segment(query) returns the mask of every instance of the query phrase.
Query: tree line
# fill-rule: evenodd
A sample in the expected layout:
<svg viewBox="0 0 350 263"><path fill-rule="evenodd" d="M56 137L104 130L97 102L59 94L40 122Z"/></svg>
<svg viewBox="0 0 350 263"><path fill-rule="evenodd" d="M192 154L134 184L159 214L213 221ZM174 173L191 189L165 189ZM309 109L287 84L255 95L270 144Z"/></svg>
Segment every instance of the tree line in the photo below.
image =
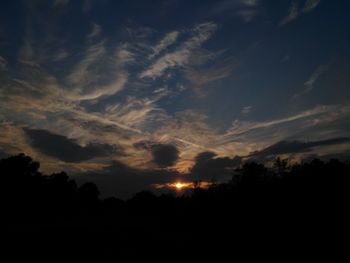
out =
<svg viewBox="0 0 350 263"><path fill-rule="evenodd" d="M179 196L168 194L155 195L151 192L145 191L135 194L133 198L125 201L112 197L104 199L99 198L99 191L97 186L91 181L80 186L64 172L43 175L39 170L40 164L28 156L21 154L0 160L1 188L1 200L4 217L10 222L37 222L38 218L47 222L79 216L105 216L109 217L130 215L176 217L183 216L208 218L204 215L215 215L240 217L248 214L258 216L263 213L265 217L270 217L278 212L281 217L288 217L315 212L319 213L334 209L347 202L350 170L349 163L332 160L326 162L316 159L311 162L291 165L285 160L277 158L273 167L268 168L263 164L248 161L239 168L232 171L232 181L214 184L207 189L194 187L189 195Z"/></svg>
<svg viewBox="0 0 350 263"><path fill-rule="evenodd" d="M64 247L66 253L84 254L87 258L95 250L97 259L107 250L114 255L118 246L120 253L126 253L125 248L133 249L142 248L151 251L156 247L170 253L175 249L210 249L214 246L220 250L226 245L235 246L235 251L252 251L259 248L266 251L272 247L291 251L302 244L310 251L310 244L318 244L318 254L320 247L330 250L330 244L343 244L337 236L341 234L345 235L348 224L350 163L333 160L325 162L318 159L308 162L290 165L286 160L277 158L272 168L253 162L246 162L232 172L232 178L229 182L212 184L208 189L199 188L200 183L194 183L195 186L188 195L176 195L169 193L157 195L148 191L138 192L130 200L122 200L112 197L103 199L99 197L98 187L91 181L80 186L64 172L43 175L39 170L40 164L24 154L19 155L0 160L0 197L2 228L10 232L10 238L16 239L9 251L16 253L19 248L26 249L28 253L34 253L40 244L42 252L57 253L57 247ZM40 243L32 243L32 234L21 245L17 242L22 239L12 233L29 230L37 234L41 232ZM59 236L63 239L63 243L57 241ZM297 243L292 243L292 237L297 239ZM266 242L273 237L273 243Z"/></svg>

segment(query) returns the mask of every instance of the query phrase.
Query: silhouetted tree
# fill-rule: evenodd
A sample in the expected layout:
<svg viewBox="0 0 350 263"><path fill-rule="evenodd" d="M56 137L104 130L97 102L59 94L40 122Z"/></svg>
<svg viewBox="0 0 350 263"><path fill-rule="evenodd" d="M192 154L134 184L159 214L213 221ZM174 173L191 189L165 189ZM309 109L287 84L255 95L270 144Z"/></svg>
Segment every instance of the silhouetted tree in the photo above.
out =
<svg viewBox="0 0 350 263"><path fill-rule="evenodd" d="M104 233L118 229L116 236L121 232L120 228L125 227L127 233L134 231L143 231L157 235L169 230L186 231L197 241L190 244L196 244L210 235L213 241L227 236L231 238L257 236L279 236L283 235L288 236L301 236L305 233L309 233L318 238L320 231L324 236L335 229L340 234L348 224L349 189L350 183L350 164L334 160L326 162L317 159L310 162L291 165L289 167L286 160L276 159L273 169L254 162L247 162L239 169L235 170L232 181L212 184L208 189L200 188L200 182L195 182L193 191L188 195L157 195L149 191L143 191L126 201L119 200L114 197L101 200L97 185L91 182L78 186L65 172L55 173L49 176L39 173L40 164L23 154L0 160L0 201L2 217L8 225L32 224L42 226L49 223L51 228L61 231L65 229L67 236L75 235L77 230L97 232L101 231ZM86 240L101 240L81 235L79 246L86 251ZM148 243L149 235L142 244Z"/></svg>
<svg viewBox="0 0 350 263"><path fill-rule="evenodd" d="M281 159L279 156L275 161L274 163L274 167L277 169L278 175L283 176L287 170L288 166L288 160L286 159Z"/></svg>

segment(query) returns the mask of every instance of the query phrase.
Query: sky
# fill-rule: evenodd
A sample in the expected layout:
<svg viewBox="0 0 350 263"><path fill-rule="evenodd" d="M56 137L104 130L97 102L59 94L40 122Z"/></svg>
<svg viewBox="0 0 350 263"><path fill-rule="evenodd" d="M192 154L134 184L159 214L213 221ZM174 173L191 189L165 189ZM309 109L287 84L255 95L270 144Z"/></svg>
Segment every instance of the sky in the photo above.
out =
<svg viewBox="0 0 350 263"><path fill-rule="evenodd" d="M125 198L140 190L166 188L177 182L224 180L231 176L231 170L245 160L269 161L279 155L294 160L314 158L350 158L350 17L348 13L350 2L345 0L156 0L152 1L130 0L22 0L1 1L0 17L0 158L24 152L41 163L41 170L46 174L63 170L81 182L88 180L96 182L103 195Z"/></svg>

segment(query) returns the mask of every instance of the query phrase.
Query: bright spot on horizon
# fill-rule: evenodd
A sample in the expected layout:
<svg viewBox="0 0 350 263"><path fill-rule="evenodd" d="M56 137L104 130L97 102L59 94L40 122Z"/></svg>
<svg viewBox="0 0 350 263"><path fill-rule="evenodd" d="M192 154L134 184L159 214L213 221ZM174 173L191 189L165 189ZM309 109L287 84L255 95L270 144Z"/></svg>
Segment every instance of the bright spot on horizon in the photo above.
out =
<svg viewBox="0 0 350 263"><path fill-rule="evenodd" d="M202 188L205 189L209 188L212 184L211 182L201 182L197 184L196 184L192 182L186 182L176 181L172 183L158 184L153 184L153 188L154 187L157 189L167 188L170 189L174 189L178 191L180 191L186 189Z"/></svg>
<svg viewBox="0 0 350 263"><path fill-rule="evenodd" d="M186 185L180 182L178 182L175 184L175 188L178 190L180 190L184 188L185 186L186 188Z"/></svg>

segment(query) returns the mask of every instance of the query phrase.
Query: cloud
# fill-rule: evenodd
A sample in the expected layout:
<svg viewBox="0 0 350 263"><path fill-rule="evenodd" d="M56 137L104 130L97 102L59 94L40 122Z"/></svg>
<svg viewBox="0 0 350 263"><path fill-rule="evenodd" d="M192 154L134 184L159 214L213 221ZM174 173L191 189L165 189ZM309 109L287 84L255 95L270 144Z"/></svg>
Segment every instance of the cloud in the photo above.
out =
<svg viewBox="0 0 350 263"><path fill-rule="evenodd" d="M126 74L124 74L120 73L112 83L105 85L97 87L99 88L94 87L94 89L82 94L79 94L75 96L72 93L72 98L76 100L84 101L89 100L96 100L102 97L114 95L123 89L128 80L128 78Z"/></svg>
<svg viewBox="0 0 350 263"><path fill-rule="evenodd" d="M350 138L334 138L332 139L311 142L293 141L281 141L266 148L260 151L254 152L247 157L251 157L256 156L262 157L266 157L272 155L290 154L299 153L304 153L312 151L313 148L321 146L326 146L342 144L350 142Z"/></svg>
<svg viewBox="0 0 350 263"><path fill-rule="evenodd" d="M155 31L154 29L149 27L143 26L138 25L137 27L126 27L125 29L128 33L130 38L133 39L137 39L138 41L146 39L146 38L151 36Z"/></svg>
<svg viewBox="0 0 350 263"><path fill-rule="evenodd" d="M313 10L315 8L320 4L321 0L307 0L304 6L303 11L304 12L309 12Z"/></svg>
<svg viewBox="0 0 350 263"><path fill-rule="evenodd" d="M330 105L326 106L320 106L288 116L281 118L264 121L246 121L236 120L231 128L228 129L226 133L220 134L208 144L214 149L220 149L222 154L228 155L234 153L238 155L247 155L257 149L261 149L280 141L287 140L295 140L315 138L320 140L332 136L342 136L346 137L348 135L347 130L348 124L347 120L350 113L350 109L348 105Z"/></svg>
<svg viewBox="0 0 350 263"><path fill-rule="evenodd" d="M148 97L140 98L128 96L123 102L107 105L105 109L106 115L105 115L109 120L116 121L123 124L136 129L140 130L147 129L150 122L153 126L167 118L166 114L163 109L159 108L155 103L167 93L156 93L155 95Z"/></svg>
<svg viewBox="0 0 350 263"><path fill-rule="evenodd" d="M195 163L190 172L190 177L194 180L226 180L232 178L232 170L237 167L241 164L241 157L228 158L230 157L216 157L216 154L212 152L202 152L195 157Z"/></svg>
<svg viewBox="0 0 350 263"><path fill-rule="evenodd" d="M315 154L310 154L309 156L305 157L305 161L306 161L310 160L311 161L315 159L316 158L327 161L327 160L336 159L347 163L350 158L350 151L343 151L345 152L340 152L327 154L323 155Z"/></svg>
<svg viewBox="0 0 350 263"><path fill-rule="evenodd" d="M70 54L66 51L62 50L60 51L55 54L54 53L53 60L54 62L58 62L63 60L67 58L69 55Z"/></svg>
<svg viewBox="0 0 350 263"><path fill-rule="evenodd" d="M167 52L161 56L145 68L139 75L141 80L149 78L155 80L162 77L171 70L178 69L184 74L186 78L192 82L195 86L195 90L199 92L198 88L211 82L217 81L228 77L237 65L232 61L232 57L223 57L226 50L221 50L216 52L212 52L202 48L202 44L212 37L218 26L214 22L209 22L200 24L189 30L183 32L183 34L190 34L189 38L178 45L173 51ZM149 48L153 51L147 58L152 60L152 59L161 53L161 51L167 50L167 46L175 44L177 38L180 33L179 31L174 31L167 34L164 38L160 40L159 44L155 47ZM162 79L166 82L166 76Z"/></svg>
<svg viewBox="0 0 350 263"><path fill-rule="evenodd" d="M166 54L155 61L149 68L145 70L140 74L140 78L150 78L155 79L163 75L165 71L171 68L177 68L182 67L188 64L192 52L197 49L213 35L217 28L216 24L212 22L209 22L200 24L191 30L193 36L185 42L179 47L174 51Z"/></svg>
<svg viewBox="0 0 350 263"><path fill-rule="evenodd" d="M205 150L207 151L212 150L207 144L217 138L218 134L216 133L209 127L207 117L205 114L198 113L193 110L184 110L186 111L177 112L175 115L164 121L162 125L157 130L154 134L155 136L164 140L174 140L179 143L185 147L186 151L192 151Z"/></svg>
<svg viewBox="0 0 350 263"><path fill-rule="evenodd" d="M151 152L152 156L152 160L157 166L162 167L169 167L175 165L179 158L179 151L177 147L175 145L171 144L164 144L156 143L151 141L147 141L143 140L138 142L133 145L137 149L143 149L148 151Z"/></svg>
<svg viewBox="0 0 350 263"><path fill-rule="evenodd" d="M298 2L297 1L293 1L289 9L288 15L281 21L280 25L284 25L289 23L296 19L300 15L299 10Z"/></svg>
<svg viewBox="0 0 350 263"><path fill-rule="evenodd" d="M332 107L323 106L319 106L312 109L305 111L302 112L295 115L284 118L263 122L243 122L236 120L233 124L229 131L227 132L226 136L236 136L245 133L249 132L256 129L267 128L277 125L288 123L319 115L326 113L329 113L332 109Z"/></svg>
<svg viewBox="0 0 350 263"><path fill-rule="evenodd" d="M310 92L315 88L315 84L321 76L327 72L329 68L329 66L327 65L321 65L316 68L316 69L312 74L308 80L304 83L305 88L302 92L295 94L292 98L292 100L299 98L301 96L306 94Z"/></svg>
<svg viewBox="0 0 350 263"><path fill-rule="evenodd" d="M194 84L199 87L200 87L209 83L223 79L231 75L232 71L238 66L236 65L230 61L220 61L222 62L212 64L212 65L204 67L189 67L191 66L186 67L185 72L187 78Z"/></svg>
<svg viewBox="0 0 350 263"><path fill-rule="evenodd" d="M135 54L132 53L129 49L129 48L128 44L125 43L117 47L115 54L117 63L120 65L129 64L133 62L135 62Z"/></svg>
<svg viewBox="0 0 350 263"><path fill-rule="evenodd" d="M251 106L246 106L242 108L241 113L245 115L249 114L251 111L253 107Z"/></svg>
<svg viewBox="0 0 350 263"><path fill-rule="evenodd" d="M21 152L26 152L26 154L28 154L33 155L33 151L31 151L30 147L28 144L27 140L26 140L24 132L21 127L19 127L11 122L0 122L0 134L1 132L0 141L0 149L4 152L9 154L7 155L17 154Z"/></svg>
<svg viewBox="0 0 350 263"><path fill-rule="evenodd" d="M305 13L311 12L314 9L320 4L321 0L307 0L304 5L304 7L300 9L297 1L293 0L291 4L288 15L284 18L282 20L280 24L282 26L287 24L295 20L300 16Z"/></svg>
<svg viewBox="0 0 350 263"><path fill-rule="evenodd" d="M241 10L237 11L237 16L241 18L243 21L247 23L252 21L256 16L257 12L257 10L253 9L248 9L244 10Z"/></svg>
<svg viewBox="0 0 350 263"><path fill-rule="evenodd" d="M103 157L122 154L116 148L110 145L102 144L89 144L84 147L78 144L73 140L61 135L54 134L46 130L38 130L25 128L24 130L27 135L30 139L30 144L36 149L45 154L56 158L65 162L80 162L88 160L94 158L99 157Z"/></svg>
<svg viewBox="0 0 350 263"><path fill-rule="evenodd" d="M314 85L315 83L319 78L322 75L328 70L328 66L322 65L320 65L312 74L307 82L304 83L304 84L306 87L305 92L309 92L314 89Z"/></svg>
<svg viewBox="0 0 350 263"><path fill-rule="evenodd" d="M211 14L216 15L229 14L239 18L245 22L250 22L257 16L258 12L258 7L261 1L257 0L227 0L225 1L218 1L218 2L212 9Z"/></svg>
<svg viewBox="0 0 350 263"><path fill-rule="evenodd" d="M94 23L92 25L92 29L89 35L88 36L89 39L92 39L96 37L100 36L100 35L102 31L101 25L100 27L98 24Z"/></svg>
<svg viewBox="0 0 350 263"><path fill-rule="evenodd" d="M181 32L175 31L169 33L162 39L160 41L155 47L152 47L153 51L153 52L149 57L149 59L153 59L155 57L170 46L175 43L180 33Z"/></svg>
<svg viewBox="0 0 350 263"><path fill-rule="evenodd" d="M92 71L92 67L98 63L106 54L105 41L103 41L93 44L86 49L83 59L75 66L72 72L67 78L70 84L75 85L85 86L91 83L92 81L91 77Z"/></svg>
<svg viewBox="0 0 350 263"><path fill-rule="evenodd" d="M75 66L67 77L66 79L69 85L73 86L73 91L71 95L71 99L80 101L89 100L96 100L102 97L113 95L122 90L125 86L128 80L128 72L124 70L124 66L130 61L131 53L127 50L127 46L123 45L117 49L117 51L112 57L108 53L105 45L105 41L99 41L101 42L94 43L88 46L83 57ZM129 57L125 58L127 54Z"/></svg>
<svg viewBox="0 0 350 263"><path fill-rule="evenodd" d="M168 144L154 144L156 145L152 145L151 150L153 158L153 160L158 166L162 167L166 167L173 166L179 158L179 151L176 147L176 146Z"/></svg>

